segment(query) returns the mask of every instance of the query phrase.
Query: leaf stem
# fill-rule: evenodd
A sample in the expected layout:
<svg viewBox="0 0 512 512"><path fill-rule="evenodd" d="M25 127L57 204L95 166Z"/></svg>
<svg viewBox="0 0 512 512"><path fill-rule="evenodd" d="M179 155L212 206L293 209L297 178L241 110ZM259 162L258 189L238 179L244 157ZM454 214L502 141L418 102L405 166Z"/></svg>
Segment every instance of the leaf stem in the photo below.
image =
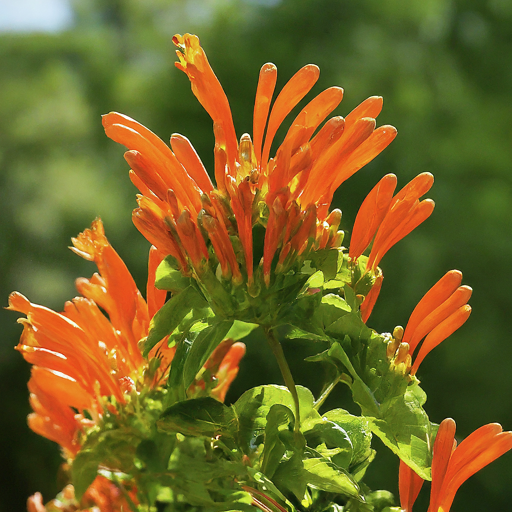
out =
<svg viewBox="0 0 512 512"><path fill-rule="evenodd" d="M296 388L295 383L280 343L273 332L271 328L264 328L264 331L270 346L279 366L283 379L293 398L295 407L295 415L296 419L294 427L294 432L299 432L300 426L300 410L298 394Z"/></svg>
<svg viewBox="0 0 512 512"><path fill-rule="evenodd" d="M338 383L340 380L340 375L338 375L327 387L319 398L315 401L313 406L315 410L318 410L323 404L331 392Z"/></svg>

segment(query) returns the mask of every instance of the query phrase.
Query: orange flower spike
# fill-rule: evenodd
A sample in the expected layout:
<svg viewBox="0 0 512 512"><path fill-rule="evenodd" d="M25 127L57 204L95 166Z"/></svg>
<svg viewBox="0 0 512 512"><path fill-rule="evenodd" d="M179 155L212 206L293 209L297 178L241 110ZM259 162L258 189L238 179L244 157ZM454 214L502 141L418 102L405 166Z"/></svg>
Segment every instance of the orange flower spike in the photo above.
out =
<svg viewBox="0 0 512 512"><path fill-rule="evenodd" d="M416 306L411 315L407 324L402 341L410 344L410 340L418 325L430 314L450 297L460 285L462 280L462 273L457 270L451 270L444 275L424 296Z"/></svg>
<svg viewBox="0 0 512 512"><path fill-rule="evenodd" d="M474 432L463 441L461 443L454 452L450 461L450 467L447 475L450 479L444 489L444 495L441 501L449 506L460 485L474 474L487 465L492 462L512 448L512 432L503 432L501 425L495 423L484 426Z"/></svg>
<svg viewBox="0 0 512 512"><path fill-rule="evenodd" d="M347 129L352 129L353 125L360 119L365 118L371 118L376 119L382 110L383 104L383 98L379 96L373 96L368 98L361 103L348 114L345 119Z"/></svg>
<svg viewBox="0 0 512 512"><path fill-rule="evenodd" d="M140 208L136 208L132 214L132 221L137 228L150 243L166 254L169 254L176 258L180 264L183 273L187 273L189 267L180 245L174 238L167 225L162 222L162 220L155 216L151 211Z"/></svg>
<svg viewBox="0 0 512 512"><path fill-rule="evenodd" d="M412 334L409 343L411 355L422 339L438 325L463 305L465 305L472 295L472 289L468 286L461 286L454 291L454 293L433 311L422 320Z"/></svg>
<svg viewBox="0 0 512 512"><path fill-rule="evenodd" d="M121 124L110 124L110 116L119 114L111 113L103 117L104 128L108 137L132 150L138 151L143 157L147 167L152 172L158 174L168 188L174 189L182 204L192 207L198 212L200 201L200 191L196 184L178 161L170 149L154 134L132 119L130 124L137 126L135 128ZM149 140L142 135L142 128L153 137Z"/></svg>
<svg viewBox="0 0 512 512"><path fill-rule="evenodd" d="M314 240L316 232L316 220L317 222L316 207L314 204L310 204L302 215L302 222L299 228L295 234L291 239L292 248L302 254L305 248L305 246L310 240Z"/></svg>
<svg viewBox="0 0 512 512"><path fill-rule="evenodd" d="M69 347L72 342L75 348L84 352L84 354L94 360L98 355L97 347L90 346L87 337L83 331L76 323L57 313L45 307L30 303L27 298L17 292L13 292L9 297L9 305L7 309L20 312L27 316L27 320L21 322L26 324L29 323L37 332L39 336L43 336L54 342L56 346L46 347L52 350L59 350L55 347Z"/></svg>
<svg viewBox="0 0 512 512"><path fill-rule="evenodd" d="M113 325L122 331L129 341L131 346L131 353L138 352L137 344L138 340L134 335L132 326L136 313L138 290L131 275L123 261L109 243L105 236L102 221L98 219L92 223L92 229L87 229L76 238L72 238L73 245L72 250L86 259L94 261L107 284L108 293L112 298L113 309L108 312Z"/></svg>
<svg viewBox="0 0 512 512"><path fill-rule="evenodd" d="M397 182L397 177L393 174L388 174L382 178L366 197L361 206L355 220L349 250L349 256L354 262L366 250L388 211Z"/></svg>
<svg viewBox="0 0 512 512"><path fill-rule="evenodd" d="M290 166L292 139L287 140L279 148L274 160L275 166L272 170L268 178L268 192L265 198L265 202L270 206L273 204L277 193L279 193L283 188L289 184L288 171Z"/></svg>
<svg viewBox="0 0 512 512"><path fill-rule="evenodd" d="M341 184L381 153L395 138L397 134L397 129L389 125L384 125L374 130L372 134L353 151L343 166L343 172L339 172L330 189L331 197Z"/></svg>
<svg viewBox="0 0 512 512"><path fill-rule="evenodd" d="M313 138L310 143L310 146L312 154L312 159L315 161L325 152L331 148L339 139L343 134L345 127L345 119L340 116L335 116L327 121L320 129L318 133Z"/></svg>
<svg viewBox="0 0 512 512"><path fill-rule="evenodd" d="M419 493L424 482L424 480L420 477L406 464L402 461L400 461L399 470L399 485L400 505L403 511L404 512L412 512L413 505L416 500Z"/></svg>
<svg viewBox="0 0 512 512"><path fill-rule="evenodd" d="M192 263L197 272L201 272L202 261L203 259L208 260L208 251L202 235L194 221L192 219L189 211L185 209L177 219L176 226L181 242Z"/></svg>
<svg viewBox="0 0 512 512"><path fill-rule="evenodd" d="M157 311L164 305L167 293L166 290L160 290L155 287L156 270L166 255L154 246L152 246L149 251L148 266L148 271L147 290L146 294L148 309L148 315L151 320Z"/></svg>
<svg viewBox="0 0 512 512"><path fill-rule="evenodd" d="M172 149L176 157L186 170L188 174L192 177L199 187L204 193L210 193L214 188L210 178L199 156L189 140L189 139L179 134L172 134L170 141Z"/></svg>
<svg viewBox="0 0 512 512"><path fill-rule="evenodd" d="M175 63L176 67L186 73L191 83L192 92L211 117L214 123L222 127L226 149L228 167L234 171L237 152L237 140L232 118L229 102L219 81L215 75L200 44L198 37L190 34L185 34L184 36L178 35L173 36L173 42L178 48L176 53L180 61Z"/></svg>
<svg viewBox="0 0 512 512"><path fill-rule="evenodd" d="M230 175L227 168L228 167L227 162L228 164L227 155L225 149L220 143L216 142L214 148L214 172L217 189L222 192L225 192L227 188L227 176ZM218 127L214 125L214 132L216 141L219 139L219 131Z"/></svg>
<svg viewBox="0 0 512 512"><path fill-rule="evenodd" d="M430 497L430 505L429 509L437 503L441 495L441 489L450 463L450 459L455 449L457 444L455 440L456 424L452 418L447 418L440 423L433 447L432 472L432 481Z"/></svg>
<svg viewBox="0 0 512 512"><path fill-rule="evenodd" d="M357 121L352 130L347 130L346 127L337 142L330 147L328 151L324 151L314 163L308 183L301 198L301 204L305 205L318 200L319 197L329 194L335 181L339 181L339 176L343 171L345 163L353 151L365 140L371 135L375 128L375 120L370 118L364 118Z"/></svg>
<svg viewBox="0 0 512 512"><path fill-rule="evenodd" d="M440 425L434 445L434 453L432 465L432 485L429 512L449 512L456 493L462 484L475 473L495 460L512 448L512 432L503 432L500 424L489 424L479 428L467 437L459 446L455 448L454 436L455 430L455 422L451 419L446 419Z"/></svg>
<svg viewBox="0 0 512 512"><path fill-rule="evenodd" d="M383 220L377 232L367 264L367 268L375 268L392 244L387 243L391 240L396 243L418 225L421 221L413 227L407 226L408 218L414 211L415 205L417 205L418 198L425 194L431 187L433 183L433 176L429 173L422 173L412 180L394 196L391 202L390 208ZM433 203L424 203L428 206L422 206L418 213L416 213L416 220L420 219L425 214L430 215L433 207ZM408 232L406 226L411 228Z"/></svg>
<svg viewBox="0 0 512 512"><path fill-rule="evenodd" d="M267 63L262 66L260 71L254 107L253 123L254 152L258 166L260 170L263 138L265 128L268 118L269 110L277 79L277 67L271 63Z"/></svg>
<svg viewBox="0 0 512 512"><path fill-rule="evenodd" d="M216 373L219 384L212 390L212 396L223 402L225 399L226 394L231 384L236 377L239 371L239 364L246 351L246 347L244 343L240 342L237 342L232 345L227 353L223 358Z"/></svg>
<svg viewBox="0 0 512 512"><path fill-rule="evenodd" d="M37 382L37 386L48 396L58 397L59 401L80 410L90 410L92 405L93 399L91 395L73 378L61 373L36 366L32 366L31 380ZM119 392L115 398L120 398Z"/></svg>
<svg viewBox="0 0 512 512"><path fill-rule="evenodd" d="M377 276L374 284L371 289L365 297L360 307L361 316L364 323L366 323L373 309L381 290L382 285L383 281L383 275L381 274Z"/></svg>
<svg viewBox="0 0 512 512"><path fill-rule="evenodd" d="M428 353L436 347L443 341L464 324L469 317L471 312L471 307L466 304L458 309L431 331L425 339L413 364L411 371L411 375L415 375L421 363Z"/></svg>
<svg viewBox="0 0 512 512"><path fill-rule="evenodd" d="M285 137L284 142L288 139L297 140L292 148L292 153L295 153L299 147L309 141L312 135L318 127L325 119L342 101L344 92L342 88L338 87L330 87L319 94L305 106L292 123Z"/></svg>
<svg viewBox="0 0 512 512"><path fill-rule="evenodd" d="M406 185L395 195L392 208L395 204L410 198L418 199L428 192L432 186L434 182L434 177L430 172L421 173L414 178Z"/></svg>
<svg viewBox="0 0 512 512"><path fill-rule="evenodd" d="M285 228L288 218L287 212L283 207L280 197L278 195L269 210L269 216L267 224L267 228L265 233L263 263L263 273L266 286L269 287L270 283L270 279L271 265Z"/></svg>
<svg viewBox="0 0 512 512"><path fill-rule="evenodd" d="M300 69L287 83L280 92L272 108L269 119L261 161L261 170L265 175L271 147L274 137L279 127L286 117L291 111L304 97L311 89L318 79L320 71L316 65L309 64Z"/></svg>
<svg viewBox="0 0 512 512"><path fill-rule="evenodd" d="M169 189L167 192L167 203L169 206L170 211L172 215L174 222L178 222L177 221L180 216L182 212L175 194L173 190Z"/></svg>
<svg viewBox="0 0 512 512"><path fill-rule="evenodd" d="M155 194L161 201L165 200L167 190L168 186L158 174L147 169L151 169L151 165L139 151L131 150L124 153L124 157L131 168L131 174L135 174L138 177L137 184L143 183L145 187ZM144 194L144 191L136 185L140 192Z"/></svg>
<svg viewBox="0 0 512 512"><path fill-rule="evenodd" d="M435 205L434 201L427 199L418 203L409 210L408 215L403 218L402 223L397 214L397 225L387 239L382 240L382 245L373 244L376 246L375 253L372 248L373 256L370 252L369 267L371 268L378 266L381 260L391 247L395 245L429 217L433 212ZM370 260L372 260L371 267L370 266Z"/></svg>

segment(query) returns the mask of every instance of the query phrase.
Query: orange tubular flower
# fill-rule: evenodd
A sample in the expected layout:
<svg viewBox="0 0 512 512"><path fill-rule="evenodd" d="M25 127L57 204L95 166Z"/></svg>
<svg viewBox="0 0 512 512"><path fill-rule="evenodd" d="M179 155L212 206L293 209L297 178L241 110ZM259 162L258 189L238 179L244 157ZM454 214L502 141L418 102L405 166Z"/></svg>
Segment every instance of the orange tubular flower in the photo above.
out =
<svg viewBox="0 0 512 512"><path fill-rule="evenodd" d="M456 493L461 485L470 477L508 451L512 448L512 432L503 432L501 425L494 423L481 427L468 436L458 447L454 439L456 426L453 419L448 418L441 422L433 447L432 478L429 512L449 512ZM421 487L421 478L414 473L404 462L400 462L399 484L401 507L406 512L410 512Z"/></svg>
<svg viewBox="0 0 512 512"><path fill-rule="evenodd" d="M374 271L387 251L430 216L434 207L434 202L429 199L419 201L420 197L424 195L431 187L433 183L433 176L429 173L422 173L415 178L393 197L396 184L396 176L392 174L385 175L369 194L359 209L355 222L349 250L349 257L355 262L374 238L373 244L366 266L367 270Z"/></svg>
<svg viewBox="0 0 512 512"><path fill-rule="evenodd" d="M44 307L30 303L23 295L15 292L9 298L9 309L24 313L28 318L18 320L25 326L17 348L28 362L34 365L29 385L31 405L34 411L29 417L29 426L37 433L60 444L68 457L73 457L80 447L76 434L91 422L85 419L84 410L97 419L103 409L101 397L113 396L120 404L125 402L124 394L133 388L145 364L137 343L148 331L150 317L147 306L124 263L106 239L100 219L73 240L73 251L85 258L95 262L100 272L89 279L81 278L75 283L82 296L67 302L63 313L57 313ZM155 269L164 256L153 248L150 255L148 297L152 314L162 305L166 297L153 287ZM162 357L173 357L164 350ZM107 312L108 318L101 312L100 307Z"/></svg>
<svg viewBox="0 0 512 512"><path fill-rule="evenodd" d="M73 485L67 485L59 495L57 499L53 500L48 504L48 508L44 506L41 493L36 493L27 500L27 508L28 512L45 512L49 511L70 512L90 511L113 512L123 512L131 509L129 504L120 488L104 476L98 475L81 499L79 504L75 497L75 491ZM134 504L138 504L135 488L131 488L127 493L129 498Z"/></svg>
<svg viewBox="0 0 512 512"><path fill-rule="evenodd" d="M443 276L425 295L420 301L412 313L407 325L401 343L407 343L411 357L419 345L422 339L424 339L412 366L411 374L415 375L421 363L428 353L464 324L471 312L471 308L467 303L472 293L472 289L468 286L461 286L462 272L453 269Z"/></svg>
<svg viewBox="0 0 512 512"><path fill-rule="evenodd" d="M395 138L396 130L390 126L375 127L375 119L382 109L382 98L373 97L366 100L345 118L333 117L314 135L321 124L343 99L343 89L336 87L329 88L310 101L295 118L275 156L270 159L270 150L278 129L289 114L313 87L319 76L319 68L309 64L297 72L284 87L271 107L278 71L273 64L265 64L261 69L255 99L253 129L254 144L246 133L237 141L228 100L195 35L173 36L179 60L175 65L187 74L194 94L213 119L216 190L188 139L180 135L171 136L171 149L153 133L132 119L115 112L102 117L106 135L130 149L125 156L132 169L132 180L142 194L138 196L139 207L133 213L134 223L144 236L162 252L175 257L184 273L198 278L209 269L215 273L218 267L223 278L231 281L236 286L246 281L251 295L258 295L259 285L253 286L255 278L262 278L266 286L270 286L272 270L285 273L298 259L307 256L308 251L341 246L342 233L338 231L340 211L328 212L334 191L348 178L382 151ZM266 227L262 262L253 261L253 228L257 223Z"/></svg>
<svg viewBox="0 0 512 512"><path fill-rule="evenodd" d="M147 303L143 298L126 266L105 237L102 223L99 219L73 241L73 251L88 260L94 261L100 271L90 279L81 278L76 281L77 288L82 295L65 304L64 312L57 313L47 308L30 303L24 296L16 292L10 295L9 309L23 313L28 317L18 320L24 327L20 342L16 348L33 367L29 384L30 400L33 411L28 420L30 428L37 433L60 444L67 458L74 458L80 448L79 432L99 419L107 403L103 397L113 397L118 404L126 403L125 395L140 385L148 384L154 387L161 384L174 355L174 348L168 348L165 339L150 352L149 360L156 356L161 360L158 369L148 382L144 370L148 368L148 361L143 358L137 343L148 334L150 320L165 302L166 292L155 288L155 271L165 255L154 247L150 249L148 271ZM237 371L239 362L244 353L245 346L237 342L228 352L223 354L212 374L220 387L215 396L222 400Z"/></svg>

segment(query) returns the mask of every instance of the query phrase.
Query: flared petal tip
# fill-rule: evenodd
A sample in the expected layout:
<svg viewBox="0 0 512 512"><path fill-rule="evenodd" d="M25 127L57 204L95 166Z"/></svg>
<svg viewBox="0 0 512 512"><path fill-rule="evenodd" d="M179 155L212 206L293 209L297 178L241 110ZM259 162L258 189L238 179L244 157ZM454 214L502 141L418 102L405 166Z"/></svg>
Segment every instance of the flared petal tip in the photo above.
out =
<svg viewBox="0 0 512 512"><path fill-rule="evenodd" d="M30 307L30 303L28 299L22 294L20 292L14 291L9 295L8 306L4 309L21 312L25 313Z"/></svg>

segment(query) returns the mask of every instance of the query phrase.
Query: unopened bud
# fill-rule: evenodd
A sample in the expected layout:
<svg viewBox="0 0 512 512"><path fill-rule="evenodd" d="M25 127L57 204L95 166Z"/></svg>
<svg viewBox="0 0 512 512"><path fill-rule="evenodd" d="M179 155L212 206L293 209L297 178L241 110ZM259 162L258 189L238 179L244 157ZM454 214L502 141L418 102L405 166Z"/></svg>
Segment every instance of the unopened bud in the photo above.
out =
<svg viewBox="0 0 512 512"><path fill-rule="evenodd" d="M393 331L393 338L394 338L399 341L401 341L403 337L404 332L404 328L401 326L396 326Z"/></svg>
<svg viewBox="0 0 512 512"><path fill-rule="evenodd" d="M395 364L397 365L401 363L405 362L407 356L409 352L409 344L407 343L400 343L399 348L398 346L397 354L395 360Z"/></svg>
<svg viewBox="0 0 512 512"><path fill-rule="evenodd" d="M386 355L388 359L390 359L394 357L397 350L400 344L400 341L394 338L388 342L386 351Z"/></svg>

